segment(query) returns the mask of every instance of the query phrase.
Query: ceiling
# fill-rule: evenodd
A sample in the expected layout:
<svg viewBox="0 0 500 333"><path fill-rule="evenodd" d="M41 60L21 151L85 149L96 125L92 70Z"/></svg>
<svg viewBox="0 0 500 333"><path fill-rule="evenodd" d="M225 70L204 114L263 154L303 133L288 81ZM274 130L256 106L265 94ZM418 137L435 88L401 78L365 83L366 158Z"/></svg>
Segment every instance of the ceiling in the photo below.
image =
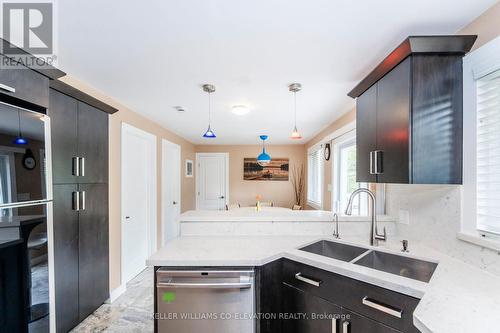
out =
<svg viewBox="0 0 500 333"><path fill-rule="evenodd" d="M196 144L253 144L259 142L258 135L269 134L269 144L304 143L337 118L354 106L354 102L346 93L408 35L437 34L453 34L494 4L497 0L426 0L412 1L390 0L311 0L307 1L237 0L217 1L213 0L149 1L112 0L108 1L87 0L83 1L58 1L58 67L119 101L123 104ZM293 127L293 95L288 91L287 84L300 81L304 89L297 94L298 112L298 127L304 138L298 142L287 139ZM205 83L213 83L218 90L212 96L212 128L217 135L216 139L202 139L208 121L207 96L200 86ZM246 104L252 111L243 117L230 113L231 105ZM178 113L173 106L183 106L187 112Z"/></svg>

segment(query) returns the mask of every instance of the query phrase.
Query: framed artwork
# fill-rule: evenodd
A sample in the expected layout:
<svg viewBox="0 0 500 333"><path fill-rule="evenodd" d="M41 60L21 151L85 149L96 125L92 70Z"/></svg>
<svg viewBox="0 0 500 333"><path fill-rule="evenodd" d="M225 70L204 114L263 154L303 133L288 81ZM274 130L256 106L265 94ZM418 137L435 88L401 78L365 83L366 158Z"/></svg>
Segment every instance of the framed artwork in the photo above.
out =
<svg viewBox="0 0 500 333"><path fill-rule="evenodd" d="M193 161L191 160L186 160L185 167L185 177L192 178L193 176Z"/></svg>
<svg viewBox="0 0 500 333"><path fill-rule="evenodd" d="M244 180L255 181L289 181L289 158L272 158L270 163L264 166L259 165L256 158L244 158Z"/></svg>

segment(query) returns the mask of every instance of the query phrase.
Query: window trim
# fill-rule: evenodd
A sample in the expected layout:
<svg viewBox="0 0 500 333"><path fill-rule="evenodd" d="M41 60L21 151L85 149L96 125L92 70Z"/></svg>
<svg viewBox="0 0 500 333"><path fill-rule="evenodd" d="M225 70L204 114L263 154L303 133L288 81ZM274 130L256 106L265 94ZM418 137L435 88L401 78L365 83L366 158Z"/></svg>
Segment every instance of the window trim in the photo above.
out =
<svg viewBox="0 0 500 333"><path fill-rule="evenodd" d="M481 78L495 71L500 70L500 59L497 54L500 54L500 36L491 41L464 57L463 62L463 122L468 125L463 127L463 156L468 156L463 161L463 176L461 226L456 238L467 242L476 244L485 247L496 249L500 248L500 236L477 228L476 189L476 164L477 156L476 152L477 134L477 92L476 81Z"/></svg>
<svg viewBox="0 0 500 333"><path fill-rule="evenodd" d="M319 210L323 210L324 204L324 161L323 154L321 153L323 149L321 144L317 144L307 149L307 181L308 187L306 195L307 205L315 209ZM319 188L318 190L320 194L320 202L313 201L309 199L309 188L310 184L309 179L309 172L310 168L309 163L309 159L310 155L318 150L320 155L319 162Z"/></svg>

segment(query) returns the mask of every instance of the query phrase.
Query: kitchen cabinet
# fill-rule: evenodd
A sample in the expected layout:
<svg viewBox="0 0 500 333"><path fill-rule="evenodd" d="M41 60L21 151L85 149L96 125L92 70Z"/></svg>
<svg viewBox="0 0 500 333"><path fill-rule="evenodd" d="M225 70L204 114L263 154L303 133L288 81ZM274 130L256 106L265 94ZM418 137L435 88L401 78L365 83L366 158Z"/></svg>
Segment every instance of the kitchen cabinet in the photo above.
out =
<svg viewBox="0 0 500 333"><path fill-rule="evenodd" d="M476 36L421 36L410 37L395 50L348 94L357 99L356 104L357 182L415 184L462 184L462 57L472 46Z"/></svg>
<svg viewBox="0 0 500 333"><path fill-rule="evenodd" d="M47 114L51 117L52 141L54 216L54 223L56 323L57 332L66 332L70 330L98 308L109 296L109 261L108 171L108 114L71 96L51 88L50 93L50 107Z"/></svg>
<svg viewBox="0 0 500 333"><path fill-rule="evenodd" d="M364 333L368 332L373 333L402 333L399 331L383 324L375 321L367 317L358 314L343 308L342 313L343 320L338 331L344 333Z"/></svg>

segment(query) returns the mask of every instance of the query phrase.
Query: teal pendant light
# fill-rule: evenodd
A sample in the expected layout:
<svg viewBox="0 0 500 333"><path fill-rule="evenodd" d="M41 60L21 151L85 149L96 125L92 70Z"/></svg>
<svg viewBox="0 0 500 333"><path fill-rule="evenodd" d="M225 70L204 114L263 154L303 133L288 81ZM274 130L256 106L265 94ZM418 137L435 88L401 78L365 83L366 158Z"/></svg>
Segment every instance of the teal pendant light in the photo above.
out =
<svg viewBox="0 0 500 333"><path fill-rule="evenodd" d="M270 155L266 153L265 146L265 140L269 139L267 135L261 135L260 138L262 141L263 147L262 152L257 158L257 163L262 166L264 166L268 165L271 161L271 157Z"/></svg>
<svg viewBox="0 0 500 333"><path fill-rule="evenodd" d="M209 113L208 124L208 128L206 132L204 133L203 137L206 138L216 138L215 134L211 128L211 103L210 94L214 92L215 92L215 86L210 84L204 84L202 87L204 91L208 93L208 109Z"/></svg>

